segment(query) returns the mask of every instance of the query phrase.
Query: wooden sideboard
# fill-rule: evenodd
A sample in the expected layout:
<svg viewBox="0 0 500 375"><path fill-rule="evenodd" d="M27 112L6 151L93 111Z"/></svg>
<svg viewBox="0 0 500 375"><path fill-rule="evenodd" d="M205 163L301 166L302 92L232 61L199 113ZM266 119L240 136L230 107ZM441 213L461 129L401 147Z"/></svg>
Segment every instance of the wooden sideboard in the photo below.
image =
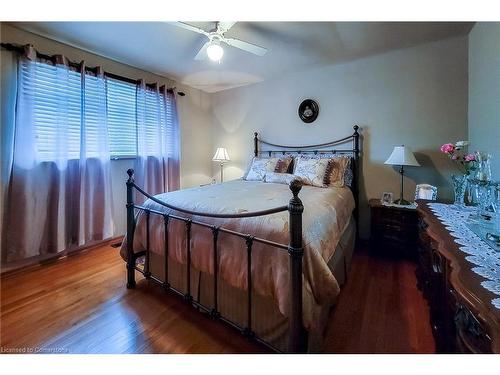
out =
<svg viewBox="0 0 500 375"><path fill-rule="evenodd" d="M471 270L475 266L464 258L468 255L459 250L458 244L454 240L444 226L429 208L426 201L418 201L419 229L417 279L419 288L423 293L429 305L431 321L437 351L444 353L500 353L500 309L495 308L490 301L498 296L479 285L485 279Z"/></svg>

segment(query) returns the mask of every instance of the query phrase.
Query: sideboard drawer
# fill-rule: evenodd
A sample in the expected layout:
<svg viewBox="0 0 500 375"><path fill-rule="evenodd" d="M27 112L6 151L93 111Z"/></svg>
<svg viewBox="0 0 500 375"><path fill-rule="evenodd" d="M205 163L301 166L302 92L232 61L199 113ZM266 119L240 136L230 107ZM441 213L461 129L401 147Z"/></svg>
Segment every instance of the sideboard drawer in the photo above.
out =
<svg viewBox="0 0 500 375"><path fill-rule="evenodd" d="M458 302L456 306L455 314L456 338L456 343L459 351L467 353L491 353L491 339L479 321L470 310Z"/></svg>

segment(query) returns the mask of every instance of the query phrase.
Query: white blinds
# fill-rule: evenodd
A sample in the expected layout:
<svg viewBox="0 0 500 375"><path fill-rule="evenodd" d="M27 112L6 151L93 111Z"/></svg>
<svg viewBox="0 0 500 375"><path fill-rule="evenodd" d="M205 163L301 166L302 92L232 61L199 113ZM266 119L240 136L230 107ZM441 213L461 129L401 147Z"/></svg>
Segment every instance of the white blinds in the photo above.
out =
<svg viewBox="0 0 500 375"><path fill-rule="evenodd" d="M134 157L137 155L136 105L136 85L114 79L107 78L107 115L111 158Z"/></svg>
<svg viewBox="0 0 500 375"><path fill-rule="evenodd" d="M35 132L36 159L42 161L57 160L61 158L79 158L80 154L81 89L80 73L47 64L25 60L20 66L20 74L24 82L20 87L22 94L31 107L30 120ZM68 147L60 147L61 142L65 143ZM59 155L58 152L64 152L68 155Z"/></svg>
<svg viewBox="0 0 500 375"><path fill-rule="evenodd" d="M106 110L106 99L105 80L101 77L85 74L84 107L84 113L82 116L82 132L85 132L85 137L80 137L86 141L80 145L86 147L84 156L89 157L97 157L101 158L105 155L109 157L108 152L107 139L101 139L106 137L106 123L107 119Z"/></svg>
<svg viewBox="0 0 500 375"><path fill-rule="evenodd" d="M164 93L147 89L142 100L137 100L137 85L106 77L105 81L95 76L86 73L83 92L80 72L37 61L24 60L20 65L24 94L31 103L31 112L28 119L35 128L36 139L34 141L38 161L51 161L61 159L78 159L81 155L81 132L85 130L85 157L99 156L99 127L107 124L109 149L111 158L136 157L138 153L138 113L144 128L144 138L141 150L142 155L166 155L172 151L176 136L172 131L172 104ZM67 154L59 155L62 149ZM66 147L59 147L62 142ZM103 83L107 88L103 90Z"/></svg>
<svg viewBox="0 0 500 375"><path fill-rule="evenodd" d="M165 95L159 92L155 89L146 88L142 85L138 87L137 98L137 105L138 149L138 156L155 156L160 157L166 155L167 150L166 129Z"/></svg>

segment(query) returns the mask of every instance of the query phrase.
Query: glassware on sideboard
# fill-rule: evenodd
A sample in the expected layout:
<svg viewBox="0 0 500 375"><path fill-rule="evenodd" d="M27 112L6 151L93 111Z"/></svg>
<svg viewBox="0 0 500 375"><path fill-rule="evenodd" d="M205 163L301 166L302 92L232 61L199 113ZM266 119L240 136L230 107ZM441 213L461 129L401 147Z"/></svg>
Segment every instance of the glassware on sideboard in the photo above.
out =
<svg viewBox="0 0 500 375"><path fill-rule="evenodd" d="M491 229L486 235L486 239L492 243L497 245L496 246L497 251L500 251L500 234L500 181L493 184L491 191L491 199L493 212L492 213L492 224Z"/></svg>
<svg viewBox="0 0 500 375"><path fill-rule="evenodd" d="M492 176L491 169L491 154L484 152L476 151L475 155L477 164L477 169L475 177L477 180L486 182L491 181Z"/></svg>
<svg viewBox="0 0 500 375"><path fill-rule="evenodd" d="M457 208L465 206L464 205L464 198L466 193L466 189L468 184L468 180L467 175L451 175L452 179L454 194L454 204Z"/></svg>
<svg viewBox="0 0 500 375"><path fill-rule="evenodd" d="M472 193L477 197L477 210L468 217L467 226L496 251L500 251L500 182L487 182L476 180L469 180Z"/></svg>
<svg viewBox="0 0 500 375"><path fill-rule="evenodd" d="M494 213L500 213L500 182L496 182L490 181L488 182L475 179L469 179L467 190L468 204L478 208L477 213L478 219L482 219L488 221L492 219Z"/></svg>

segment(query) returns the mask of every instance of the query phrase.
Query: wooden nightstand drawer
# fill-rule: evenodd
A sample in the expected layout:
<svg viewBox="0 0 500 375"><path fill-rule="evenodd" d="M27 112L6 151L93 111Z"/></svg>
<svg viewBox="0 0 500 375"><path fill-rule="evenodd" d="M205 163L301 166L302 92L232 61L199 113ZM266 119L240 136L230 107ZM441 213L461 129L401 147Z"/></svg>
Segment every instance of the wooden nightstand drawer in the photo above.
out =
<svg viewBox="0 0 500 375"><path fill-rule="evenodd" d="M382 205L380 201L374 199L369 201L371 212L371 239L372 249L378 253L384 253L389 255L409 257L410 258L416 258L416 247L418 236L417 214L415 209L395 207Z"/></svg>

